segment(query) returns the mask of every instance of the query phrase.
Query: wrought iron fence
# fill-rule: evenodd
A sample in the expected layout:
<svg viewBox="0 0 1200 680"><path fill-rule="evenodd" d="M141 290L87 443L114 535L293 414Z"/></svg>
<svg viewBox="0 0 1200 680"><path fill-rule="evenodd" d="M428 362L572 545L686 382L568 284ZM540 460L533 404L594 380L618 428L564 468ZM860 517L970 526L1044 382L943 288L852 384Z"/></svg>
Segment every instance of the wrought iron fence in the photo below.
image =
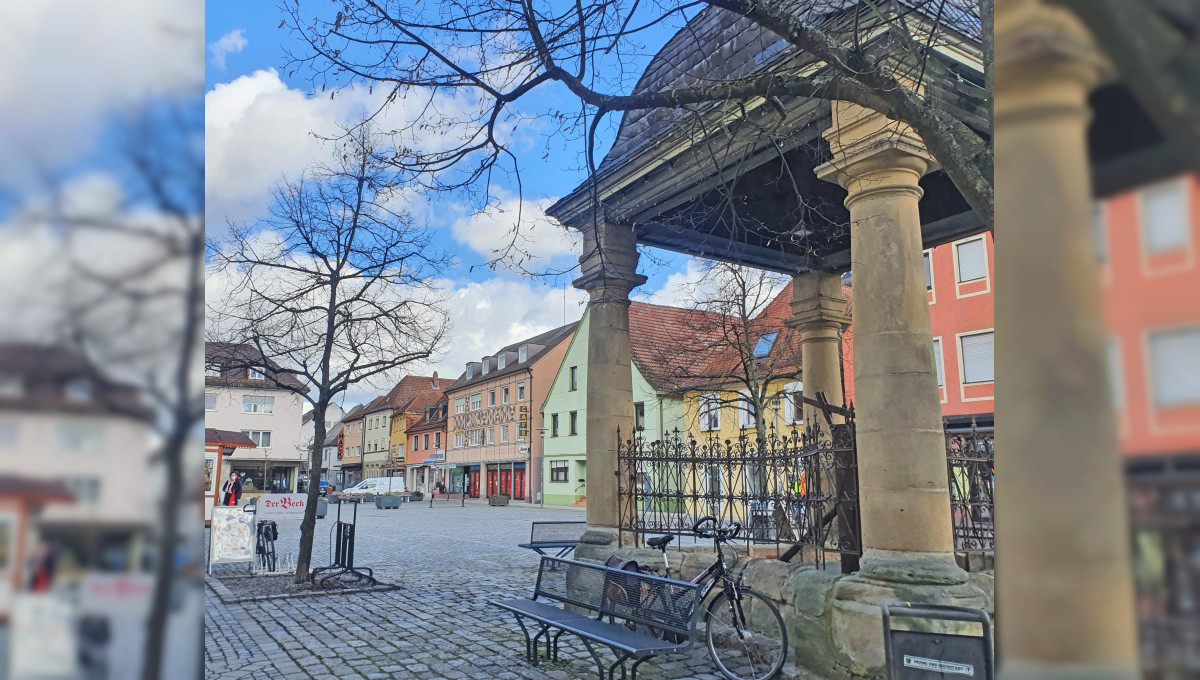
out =
<svg viewBox="0 0 1200 680"><path fill-rule="evenodd" d="M696 520L710 514L722 524L737 522L742 525L746 544L774 544L782 559L800 558L824 565L828 555L838 556L845 571L855 570L862 550L858 502L858 484L853 411L806 398L805 402L826 410L826 427L814 421L802 429L780 434L772 430L765 440L743 436L736 440L707 439L703 442L675 431L664 440L648 441L640 437L620 440L618 450L618 490L621 533L689 535ZM833 413L845 419L844 423L832 424Z"/></svg>
<svg viewBox="0 0 1200 680"><path fill-rule="evenodd" d="M1135 578L1143 670L1145 678L1200 678L1200 472L1164 470L1147 474L1132 472L1128 478Z"/></svg>
<svg viewBox="0 0 1200 680"><path fill-rule="evenodd" d="M994 428L977 428L973 422L970 428L946 428L945 436L955 550L963 566L981 561L972 556L994 554Z"/></svg>

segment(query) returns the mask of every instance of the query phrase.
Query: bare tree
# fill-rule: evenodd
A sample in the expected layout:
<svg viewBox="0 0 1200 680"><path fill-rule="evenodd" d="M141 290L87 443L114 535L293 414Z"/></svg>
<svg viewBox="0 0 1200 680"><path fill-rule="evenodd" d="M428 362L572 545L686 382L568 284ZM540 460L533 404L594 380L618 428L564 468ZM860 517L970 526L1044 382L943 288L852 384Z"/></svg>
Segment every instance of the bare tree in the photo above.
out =
<svg viewBox="0 0 1200 680"><path fill-rule="evenodd" d="M696 281L685 285L685 296L694 301L684 319L690 331L668 346L659 347L660 361L670 377L681 389L721 388L736 387L737 396L723 396L719 389L715 401L700 404L702 411L706 406L720 408L731 406L740 417L753 422L756 440L765 442L770 434L767 413L780 407L785 397L777 387L780 380L795 381L800 375L800 349L797 332L783 326L782 320L765 314L786 284L787 277L761 270L719 262L706 264L703 276Z"/></svg>
<svg viewBox="0 0 1200 680"><path fill-rule="evenodd" d="M411 123L396 130L405 152L392 162L426 189L467 190L501 172L520 174L516 129L548 127L547 138L586 139L586 165L595 177L594 135L607 114L634 111L692 121L693 137L714 140L748 109L762 102L787 119L785 100L799 98L850 101L913 127L970 206L990 225L993 199L990 133L991 39L982 29L981 13L990 11L990 0L584 0L571 3L501 0L463 3L458 0L340 0L319 15L303 14L299 3L281 2L284 22L306 47L288 54L288 69L306 74L314 91L331 92L356 84L389 92L382 108L419 101ZM647 42L661 40L654 33L683 25L698 12L724 12L744 23L745 42L763 46L750 62L719 58L676 79L641 79ZM795 128L777 122L778 131L753 129L756 147L784 146L780 136ZM539 96L555 83L569 91L569 98ZM509 251L521 260L518 219ZM943 57L950 50L972 55L955 65ZM433 145L427 140L432 129L453 131ZM954 94L947 94L946 83L962 84Z"/></svg>
<svg viewBox="0 0 1200 680"><path fill-rule="evenodd" d="M436 354L450 326L436 278L449 262L433 245L431 231L415 222L401 207L400 187L387 161L394 151L384 147L370 126L360 126L338 143L335 162L321 165L276 189L269 216L254 225L232 225L227 242L210 247L210 276L221 276L228 282L227 290L209 302L209 339L243 344L301 379L303 386L279 385L302 396L313 407L314 435L309 452L308 493L296 565L296 582L304 582L309 574L328 403L351 386L363 381L384 381L406 365L422 362Z"/></svg>
<svg viewBox="0 0 1200 680"><path fill-rule="evenodd" d="M184 464L193 445L190 440L203 420L203 393L200 373L204 304L203 124L202 110L191 101L166 101L149 108L127 127L118 175L122 181L122 201L113 205L59 201L56 218L66 226L72 255L64 297L63 335L97 365L139 387L156 413L155 426L162 440L152 460L162 465L161 514L155 525L155 582L145 642L142 676L145 680L160 680L179 537L180 505L196 498L190 493ZM101 244L116 256L100 258L94 248Z"/></svg>

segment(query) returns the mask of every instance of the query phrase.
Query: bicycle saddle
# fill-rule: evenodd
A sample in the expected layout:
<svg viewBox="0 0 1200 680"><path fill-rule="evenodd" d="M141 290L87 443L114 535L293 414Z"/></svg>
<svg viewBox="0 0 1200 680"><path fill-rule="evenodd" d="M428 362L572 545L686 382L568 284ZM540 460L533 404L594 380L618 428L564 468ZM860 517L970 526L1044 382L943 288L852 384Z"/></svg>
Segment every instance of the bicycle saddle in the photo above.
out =
<svg viewBox="0 0 1200 680"><path fill-rule="evenodd" d="M666 535L661 537L651 538L645 541L648 546L654 548L662 548L674 540L675 536L673 535Z"/></svg>

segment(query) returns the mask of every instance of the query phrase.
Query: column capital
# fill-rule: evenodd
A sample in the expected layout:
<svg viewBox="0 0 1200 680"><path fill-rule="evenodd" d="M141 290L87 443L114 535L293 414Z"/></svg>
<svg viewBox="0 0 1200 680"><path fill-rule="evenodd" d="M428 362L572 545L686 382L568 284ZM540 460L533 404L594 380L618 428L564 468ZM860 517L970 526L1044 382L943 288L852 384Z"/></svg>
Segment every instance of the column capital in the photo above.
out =
<svg viewBox="0 0 1200 680"><path fill-rule="evenodd" d="M1010 0L998 4L994 19L995 51L995 116L997 120L1011 116L1032 117L1060 114L1089 116L1086 97L1095 86L1115 76L1115 68L1099 48L1087 29L1076 15L1066 8L1047 5L1037 0Z"/></svg>
<svg viewBox="0 0 1200 680"><path fill-rule="evenodd" d="M833 159L815 168L815 173L820 179L837 183L849 192L846 201L847 206L862 197L870 194L904 192L912 194L919 200L923 192L917 184L921 176L938 168L937 160L927 151L923 142L910 126L892 120L880 113L849 102L833 101L832 123L822 135L829 141Z"/></svg>
<svg viewBox="0 0 1200 680"><path fill-rule="evenodd" d="M581 275L571 283L574 287L588 292L592 302L628 302L631 290L647 281L647 277L636 273L638 258L636 234L633 228L606 221L601 221L591 227L580 229L583 236L583 253L580 257Z"/></svg>
<svg viewBox="0 0 1200 680"><path fill-rule="evenodd" d="M801 331L801 344L807 339L814 339L811 333L820 330L837 330L848 326L852 320L845 310L847 300L842 294L841 276L830 272L811 271L793 277L793 295L790 304L793 313L784 323Z"/></svg>

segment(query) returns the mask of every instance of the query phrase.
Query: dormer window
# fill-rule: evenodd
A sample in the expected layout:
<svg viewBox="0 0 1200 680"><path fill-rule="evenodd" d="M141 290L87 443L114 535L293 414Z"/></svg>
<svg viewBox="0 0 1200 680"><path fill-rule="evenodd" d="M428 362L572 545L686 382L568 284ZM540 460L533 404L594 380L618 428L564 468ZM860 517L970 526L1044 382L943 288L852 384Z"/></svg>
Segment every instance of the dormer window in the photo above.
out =
<svg viewBox="0 0 1200 680"><path fill-rule="evenodd" d="M248 378L254 380L265 380L265 368L257 366L252 367L248 368Z"/></svg>
<svg viewBox="0 0 1200 680"><path fill-rule="evenodd" d="M528 353L527 346L521 346L518 350L518 362L521 363L527 361Z"/></svg>
<svg viewBox="0 0 1200 680"><path fill-rule="evenodd" d="M467 364L466 369L466 378L469 379L473 378L473 367L471 364Z"/></svg>
<svg viewBox="0 0 1200 680"><path fill-rule="evenodd" d="M69 381L65 387L65 395L68 400L74 402L85 402L91 400L93 393L93 387L91 382L83 379Z"/></svg>
<svg viewBox="0 0 1200 680"><path fill-rule="evenodd" d="M778 331L770 331L759 336L754 348L754 358L759 359L766 358L770 353L778 335Z"/></svg>
<svg viewBox="0 0 1200 680"><path fill-rule="evenodd" d="M498 356L497 361L497 370L505 368L506 364L506 355L502 353L502 354Z"/></svg>
<svg viewBox="0 0 1200 680"><path fill-rule="evenodd" d="M486 356L482 360L482 374L487 374L489 371L489 360Z"/></svg>
<svg viewBox="0 0 1200 680"><path fill-rule="evenodd" d="M205 365L205 377L221 377L221 368L219 364L211 363Z"/></svg>

